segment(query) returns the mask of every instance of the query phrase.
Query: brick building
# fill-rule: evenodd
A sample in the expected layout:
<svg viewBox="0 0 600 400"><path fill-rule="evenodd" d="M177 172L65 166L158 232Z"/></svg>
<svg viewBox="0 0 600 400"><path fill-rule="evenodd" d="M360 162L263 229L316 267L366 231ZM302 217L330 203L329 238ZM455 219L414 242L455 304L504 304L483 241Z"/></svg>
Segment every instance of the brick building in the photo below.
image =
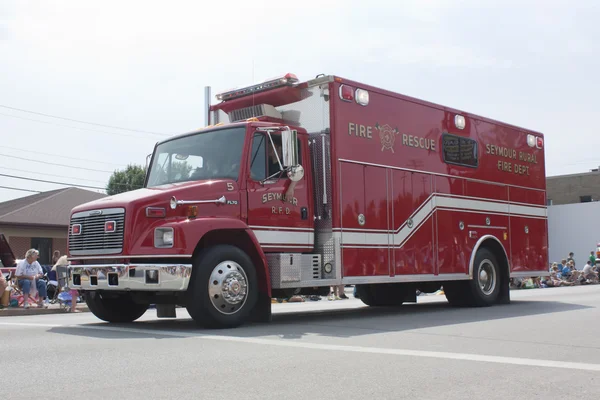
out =
<svg viewBox="0 0 600 400"><path fill-rule="evenodd" d="M54 250L59 250L61 255L66 254L67 246L67 236L71 209L81 204L101 198L107 195L77 188L66 188L41 193L0 203L0 232L5 235L11 248L18 259L23 258L26 251L31 248L37 248L40 252L40 263L44 265L50 264Z"/></svg>
<svg viewBox="0 0 600 400"><path fill-rule="evenodd" d="M600 201L600 172L597 168L589 172L576 174L564 175L547 177L547 205L559 205Z"/></svg>

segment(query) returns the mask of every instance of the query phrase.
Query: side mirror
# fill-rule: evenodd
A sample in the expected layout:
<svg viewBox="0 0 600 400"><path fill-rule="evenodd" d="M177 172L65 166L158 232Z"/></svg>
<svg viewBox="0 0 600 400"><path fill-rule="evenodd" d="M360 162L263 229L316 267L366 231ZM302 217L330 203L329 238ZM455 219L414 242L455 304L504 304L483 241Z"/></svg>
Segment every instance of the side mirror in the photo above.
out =
<svg viewBox="0 0 600 400"><path fill-rule="evenodd" d="M287 129L282 132L282 143L283 161L284 167L288 168L287 175L292 182L298 182L304 177L304 169L299 163L299 153L297 135L297 131Z"/></svg>
<svg viewBox="0 0 600 400"><path fill-rule="evenodd" d="M297 131L287 129L282 132L282 146L283 158L282 162L284 167L294 167L298 166L298 150Z"/></svg>
<svg viewBox="0 0 600 400"><path fill-rule="evenodd" d="M145 169L144 169L146 174L147 174L149 166L149 163L152 156L152 154L148 154L146 158L146 160Z"/></svg>

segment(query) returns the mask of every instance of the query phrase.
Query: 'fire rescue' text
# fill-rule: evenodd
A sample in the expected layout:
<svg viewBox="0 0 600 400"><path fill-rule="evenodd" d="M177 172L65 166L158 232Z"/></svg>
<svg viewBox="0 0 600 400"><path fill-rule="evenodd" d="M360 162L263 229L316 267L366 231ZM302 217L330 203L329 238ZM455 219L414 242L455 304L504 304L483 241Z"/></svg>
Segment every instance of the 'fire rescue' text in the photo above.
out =
<svg viewBox="0 0 600 400"><path fill-rule="evenodd" d="M392 129L389 125L376 125L375 127L358 124L350 122L348 125L348 134L352 136L361 137L367 139L373 139L373 133L379 133L383 148L393 149L396 135L401 135L402 139L402 145L408 147L418 148L426 150L436 151L436 140L409 134L400 134L396 129Z"/></svg>

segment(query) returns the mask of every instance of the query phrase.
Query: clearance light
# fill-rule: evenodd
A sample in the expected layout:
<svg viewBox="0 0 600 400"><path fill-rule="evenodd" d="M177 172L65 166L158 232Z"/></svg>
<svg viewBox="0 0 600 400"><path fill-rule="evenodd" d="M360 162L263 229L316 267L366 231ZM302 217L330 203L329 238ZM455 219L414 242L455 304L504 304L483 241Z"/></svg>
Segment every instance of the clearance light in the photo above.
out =
<svg viewBox="0 0 600 400"><path fill-rule="evenodd" d="M364 106L368 105L369 101L369 92L363 89L356 89L356 94L355 92L356 98L356 102L361 105Z"/></svg>
<svg viewBox="0 0 600 400"><path fill-rule="evenodd" d="M164 218L166 215L166 209L161 207L147 207L146 210L146 216L150 218Z"/></svg>
<svg viewBox="0 0 600 400"><path fill-rule="evenodd" d="M351 87L347 85L340 85L339 92L340 99L349 102L353 101L354 95L354 88Z"/></svg>
<svg viewBox="0 0 600 400"><path fill-rule="evenodd" d="M82 225L80 224L74 224L71 229L72 235L80 235L82 230Z"/></svg>
<svg viewBox="0 0 600 400"><path fill-rule="evenodd" d="M198 213L198 209L197 206L189 206L187 211L187 215L189 218L193 218L197 217Z"/></svg>
<svg viewBox="0 0 600 400"><path fill-rule="evenodd" d="M112 233L116 232L116 221L109 221L105 222L105 233Z"/></svg>
<svg viewBox="0 0 600 400"><path fill-rule="evenodd" d="M543 147L543 138L539 137L537 137L536 144L536 148L538 149L542 149Z"/></svg>
<svg viewBox="0 0 600 400"><path fill-rule="evenodd" d="M461 115L456 115L455 118L455 124L456 128L461 129L461 130L465 128L466 124L465 117Z"/></svg>
<svg viewBox="0 0 600 400"><path fill-rule="evenodd" d="M238 89L230 90L216 95L217 100L222 101L230 100L279 87L288 86L292 85L298 82L298 78L293 74L289 73L284 76L268 80L262 83Z"/></svg>

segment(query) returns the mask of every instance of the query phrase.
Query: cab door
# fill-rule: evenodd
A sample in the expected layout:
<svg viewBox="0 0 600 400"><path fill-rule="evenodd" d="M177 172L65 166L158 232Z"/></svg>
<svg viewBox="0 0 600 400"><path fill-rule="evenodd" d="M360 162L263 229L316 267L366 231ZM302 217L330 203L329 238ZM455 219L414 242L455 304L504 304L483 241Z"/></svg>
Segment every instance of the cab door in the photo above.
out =
<svg viewBox="0 0 600 400"><path fill-rule="evenodd" d="M248 162L247 192L248 196L248 224L254 232L265 252L311 252L314 246L313 211L310 206L308 183L306 175L300 182L292 183L287 177L285 173L279 172L277 160L274 156L274 148L267 133L257 130L252 136L251 152ZM307 137L299 137L299 159L302 165L307 165L308 154L306 148L308 142ZM277 149L279 160L283 161L281 150L281 135L276 132L271 132L271 137Z"/></svg>

